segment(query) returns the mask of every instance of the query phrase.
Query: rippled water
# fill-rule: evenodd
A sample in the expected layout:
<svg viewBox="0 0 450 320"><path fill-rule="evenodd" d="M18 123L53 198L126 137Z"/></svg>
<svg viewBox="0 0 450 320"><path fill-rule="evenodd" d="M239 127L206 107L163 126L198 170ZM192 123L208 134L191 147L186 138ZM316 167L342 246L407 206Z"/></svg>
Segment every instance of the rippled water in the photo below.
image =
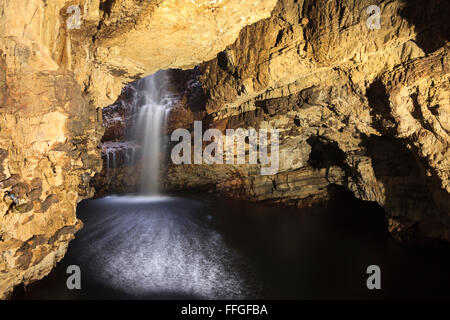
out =
<svg viewBox="0 0 450 320"><path fill-rule="evenodd" d="M86 227L81 235L82 243L73 247L72 254L76 255L80 264L85 265L89 273L97 275L96 280L123 292L127 295L134 297L157 295L171 295L204 298L237 298L253 294L245 278L240 274L249 264L245 264L245 257L230 248L220 234L211 227L210 215L199 214L207 208L207 203L187 199L163 197L155 198L132 198L126 197L116 198L112 197L96 201L89 207L90 211L105 210L104 214L95 214L86 218Z"/></svg>
<svg viewBox="0 0 450 320"><path fill-rule="evenodd" d="M112 298L163 299L167 298L232 299L265 298L277 299L320 298L380 298L449 297L450 279L448 272L450 265L448 248L420 249L397 244L386 234L382 209L376 205L359 201L343 195L338 200L308 209L289 209L230 200L194 198L158 197L111 197L81 202L77 211L85 226L70 245L67 256L48 277L32 286L25 292L16 292L15 298L48 298L53 299L76 298ZM380 265L382 275L382 291L369 291L366 287L366 267L372 264ZM82 273L82 290L66 290L66 267L73 264L79 265Z"/></svg>

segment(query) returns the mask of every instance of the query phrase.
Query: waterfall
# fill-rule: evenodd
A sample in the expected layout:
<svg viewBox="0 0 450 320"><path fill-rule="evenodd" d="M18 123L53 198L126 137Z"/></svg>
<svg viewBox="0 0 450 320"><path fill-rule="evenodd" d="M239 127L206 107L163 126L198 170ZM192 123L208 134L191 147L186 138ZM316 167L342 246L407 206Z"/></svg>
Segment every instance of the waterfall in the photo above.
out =
<svg viewBox="0 0 450 320"><path fill-rule="evenodd" d="M161 157L164 151L163 136L163 132L166 126L167 117L174 98L168 89L169 81L169 76L167 71L160 71L137 82L137 86L138 92L135 99L134 107L136 118L137 130L135 131L136 141L140 144L142 149L141 164L141 178L139 192L144 195L155 195L159 193L160 185Z"/></svg>
<svg viewBox="0 0 450 320"><path fill-rule="evenodd" d="M113 158L113 163L112 168L113 170L117 168L116 153L114 150L112 154L113 155L112 160Z"/></svg>
<svg viewBox="0 0 450 320"><path fill-rule="evenodd" d="M106 148L106 158L107 170L107 174L109 174L110 170L110 163L109 150L110 149Z"/></svg>

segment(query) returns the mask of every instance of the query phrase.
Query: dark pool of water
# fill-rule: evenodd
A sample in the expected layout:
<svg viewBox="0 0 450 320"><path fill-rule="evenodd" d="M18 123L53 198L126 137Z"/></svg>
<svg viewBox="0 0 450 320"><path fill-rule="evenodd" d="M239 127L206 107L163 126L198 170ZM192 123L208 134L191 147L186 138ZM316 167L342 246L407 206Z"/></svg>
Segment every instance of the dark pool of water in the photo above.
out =
<svg viewBox="0 0 450 320"><path fill-rule="evenodd" d="M387 233L382 209L377 205L357 200L343 192L338 198L326 204L306 209L283 208L239 201L219 199L166 197L149 199L128 197L111 197L81 202L77 211L85 226L71 243L67 255L47 277L23 290L16 290L14 299L104 299L108 298L131 299L320 299L435 298L450 298L450 257L448 248L420 248L399 244L392 240ZM81 270L82 290L68 290L66 286L66 270L69 265L78 265ZM368 290L366 268L370 265L378 265L381 269L381 290Z"/></svg>

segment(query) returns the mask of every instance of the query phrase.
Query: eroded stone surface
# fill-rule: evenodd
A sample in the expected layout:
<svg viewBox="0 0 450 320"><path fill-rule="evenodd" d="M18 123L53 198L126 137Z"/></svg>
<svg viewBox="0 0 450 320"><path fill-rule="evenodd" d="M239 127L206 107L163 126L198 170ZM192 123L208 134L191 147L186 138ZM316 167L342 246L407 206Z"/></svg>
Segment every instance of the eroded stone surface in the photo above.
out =
<svg viewBox="0 0 450 320"><path fill-rule="evenodd" d="M68 242L81 225L75 214L76 204L82 199L93 195L89 184L92 176L101 170L101 150L99 144L103 133L101 109L115 101L124 84L160 69L191 66L212 58L235 40L242 27L269 16L276 0L242 2L238 0L205 1L167 0L144 1L136 0L23 0L0 0L0 158L1 162L0 183L0 298L6 298L17 284L26 284L44 277L64 255ZM79 12L79 29L76 13Z"/></svg>
<svg viewBox="0 0 450 320"><path fill-rule="evenodd" d="M449 154L448 121L450 109L449 100L448 46L449 28L445 26L447 8L443 1L370 1L346 2L281 0L270 17L243 29L237 41L222 52L215 59L200 66L202 82L207 96L206 117L214 128L276 128L281 131L280 172L277 176L261 177L257 168L240 166L225 169L194 165L187 170L177 167L170 168L169 186L178 189L188 186L208 190L214 189L244 198L302 205L317 196L322 199L330 183L345 186L359 198L380 203L386 209L390 232L399 239L413 241L424 238L450 239L450 215L448 179L450 165ZM380 29L369 30L366 25L368 15L365 9L373 4L378 4L382 12Z"/></svg>

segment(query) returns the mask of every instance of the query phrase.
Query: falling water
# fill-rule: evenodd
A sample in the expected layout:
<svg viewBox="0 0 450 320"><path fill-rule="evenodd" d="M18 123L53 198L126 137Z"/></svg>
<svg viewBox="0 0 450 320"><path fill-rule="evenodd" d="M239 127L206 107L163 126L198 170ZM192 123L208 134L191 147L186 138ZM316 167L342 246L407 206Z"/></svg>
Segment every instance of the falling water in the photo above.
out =
<svg viewBox="0 0 450 320"><path fill-rule="evenodd" d="M106 148L106 158L107 170L108 175L110 171L110 163L109 150L110 149Z"/></svg>
<svg viewBox="0 0 450 320"><path fill-rule="evenodd" d="M116 153L117 152L113 152L112 156L113 155L112 159L113 157L113 164L112 168L114 169L117 168Z"/></svg>
<svg viewBox="0 0 450 320"><path fill-rule="evenodd" d="M138 91L135 101L134 109L137 117L137 123L136 140L140 143L142 148L140 193L146 195L154 195L159 193L160 181L160 169L162 150L163 152L162 134L166 125L167 116L174 99L172 94L168 91L169 79L167 71L160 71L152 75L141 80L137 83Z"/></svg>

